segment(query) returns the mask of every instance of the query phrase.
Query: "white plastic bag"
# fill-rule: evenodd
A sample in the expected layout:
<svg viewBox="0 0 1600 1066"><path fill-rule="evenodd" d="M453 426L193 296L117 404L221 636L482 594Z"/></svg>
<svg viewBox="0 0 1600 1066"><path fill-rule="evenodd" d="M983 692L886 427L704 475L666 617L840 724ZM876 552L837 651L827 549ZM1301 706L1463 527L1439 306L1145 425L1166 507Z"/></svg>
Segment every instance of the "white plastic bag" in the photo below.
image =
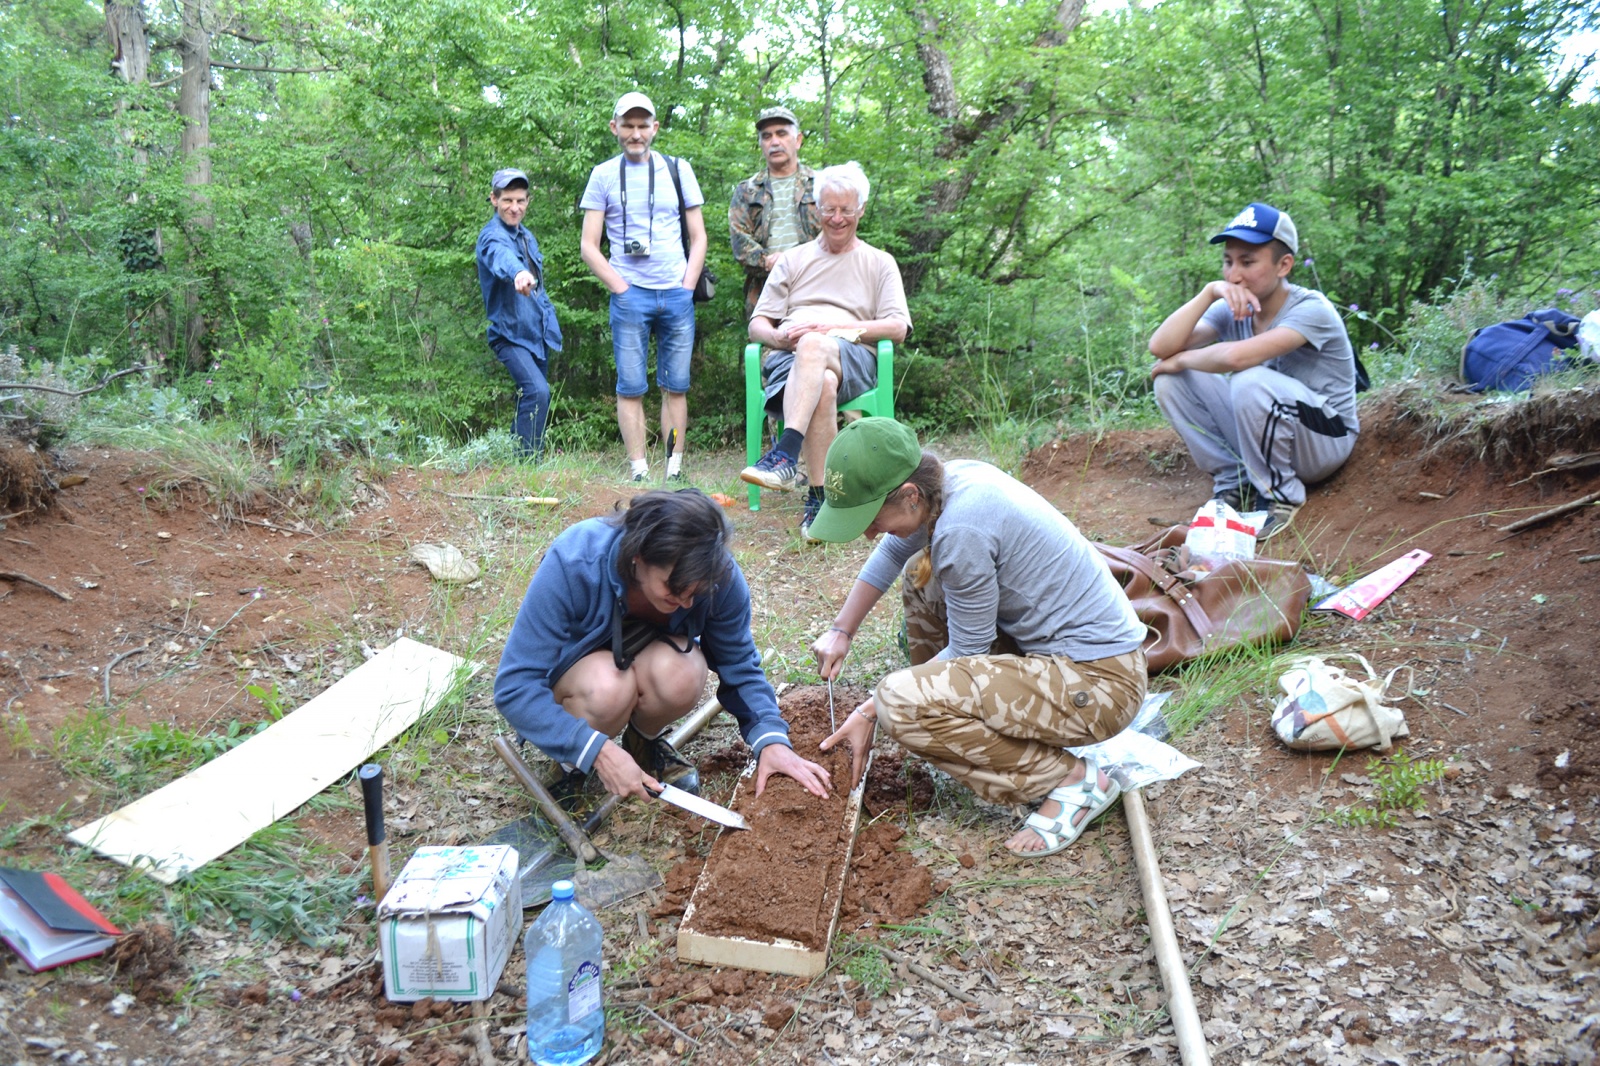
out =
<svg viewBox="0 0 1600 1066"><path fill-rule="evenodd" d="M1196 513L1185 538L1185 544L1191 555L1215 556L1235 560L1248 560L1254 558L1256 527L1244 519L1229 504L1217 499L1212 499L1203 504Z"/></svg>
<svg viewBox="0 0 1600 1066"><path fill-rule="evenodd" d="M1402 711L1386 702L1391 682L1399 666L1380 679L1368 661L1360 655L1352 655L1367 671L1366 679L1355 677L1317 657L1309 656L1294 660L1279 682L1285 694L1274 710L1272 721L1274 731L1287 746L1296 750L1327 750L1389 747L1394 737L1410 735Z"/></svg>
<svg viewBox="0 0 1600 1066"><path fill-rule="evenodd" d="M1582 357L1594 362L1600 362L1600 309L1586 314L1580 324L1578 332L1579 347Z"/></svg>

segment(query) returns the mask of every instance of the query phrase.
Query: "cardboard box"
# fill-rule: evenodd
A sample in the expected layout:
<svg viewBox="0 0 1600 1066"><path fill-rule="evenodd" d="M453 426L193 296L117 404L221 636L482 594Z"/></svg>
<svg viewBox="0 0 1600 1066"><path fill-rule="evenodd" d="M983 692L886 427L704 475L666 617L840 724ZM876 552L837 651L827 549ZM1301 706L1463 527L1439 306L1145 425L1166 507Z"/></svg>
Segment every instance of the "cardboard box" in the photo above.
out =
<svg viewBox="0 0 1600 1066"><path fill-rule="evenodd" d="M452 1001L484 1001L492 995L523 922L517 851L510 846L422 847L414 853L378 907L377 916L387 999L406 1003L428 997Z"/></svg>

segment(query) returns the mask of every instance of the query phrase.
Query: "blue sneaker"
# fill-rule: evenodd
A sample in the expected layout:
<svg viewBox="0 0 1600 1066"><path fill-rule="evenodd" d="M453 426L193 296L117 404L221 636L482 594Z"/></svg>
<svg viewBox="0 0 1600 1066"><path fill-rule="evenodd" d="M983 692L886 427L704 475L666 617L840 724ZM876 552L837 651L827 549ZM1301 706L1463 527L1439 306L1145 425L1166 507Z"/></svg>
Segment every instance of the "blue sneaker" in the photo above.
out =
<svg viewBox="0 0 1600 1066"><path fill-rule="evenodd" d="M741 481L766 489L780 491L790 491L797 487L801 478L799 467L795 459L774 447L755 464L747 467L740 473Z"/></svg>
<svg viewBox="0 0 1600 1066"><path fill-rule="evenodd" d="M824 495L813 488L806 496L800 528L801 537L809 544L817 544L824 543L819 539L810 536L810 525L819 513L824 501Z"/></svg>

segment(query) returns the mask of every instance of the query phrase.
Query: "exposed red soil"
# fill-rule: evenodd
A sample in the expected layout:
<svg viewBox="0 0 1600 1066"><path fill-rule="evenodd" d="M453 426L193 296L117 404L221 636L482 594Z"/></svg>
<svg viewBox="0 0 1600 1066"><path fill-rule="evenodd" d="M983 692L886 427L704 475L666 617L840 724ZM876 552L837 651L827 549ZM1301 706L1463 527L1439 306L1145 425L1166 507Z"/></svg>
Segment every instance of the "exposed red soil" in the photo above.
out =
<svg viewBox="0 0 1600 1066"><path fill-rule="evenodd" d="M789 777L771 776L759 797L748 780L740 791L734 808L746 818L750 830L722 832L714 844L694 896L693 928L704 935L768 941L789 940L813 950L825 949L840 895L841 876L854 824L845 815L851 799L842 784L849 782L849 752L843 748L813 755L838 785L827 799L820 802ZM811 753L831 732L826 689L818 685L788 690L780 701L794 748ZM835 688L836 706L853 707L867 696L865 690Z"/></svg>

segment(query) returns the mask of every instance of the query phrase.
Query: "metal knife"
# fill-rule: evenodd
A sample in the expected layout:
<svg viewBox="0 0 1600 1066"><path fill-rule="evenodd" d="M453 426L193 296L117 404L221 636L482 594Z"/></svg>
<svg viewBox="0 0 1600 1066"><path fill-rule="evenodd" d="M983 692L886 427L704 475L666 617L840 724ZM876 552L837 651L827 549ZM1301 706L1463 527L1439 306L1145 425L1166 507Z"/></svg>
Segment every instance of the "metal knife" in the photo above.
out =
<svg viewBox="0 0 1600 1066"><path fill-rule="evenodd" d="M743 816L729 809L706 800L671 785L665 785L660 791L648 790L659 798L692 813L727 827L746 831L749 827Z"/></svg>

